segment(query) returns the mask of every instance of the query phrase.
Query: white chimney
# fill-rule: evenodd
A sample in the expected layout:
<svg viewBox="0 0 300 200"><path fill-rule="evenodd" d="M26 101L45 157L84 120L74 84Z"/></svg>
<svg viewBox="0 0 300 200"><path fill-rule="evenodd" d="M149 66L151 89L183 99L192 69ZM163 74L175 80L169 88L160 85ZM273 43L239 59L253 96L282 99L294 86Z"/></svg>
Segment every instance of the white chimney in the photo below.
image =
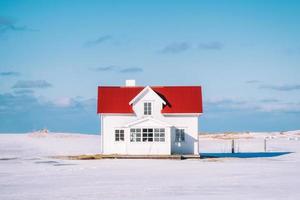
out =
<svg viewBox="0 0 300 200"><path fill-rule="evenodd" d="M126 80L126 87L132 87L136 86L136 81L134 80Z"/></svg>

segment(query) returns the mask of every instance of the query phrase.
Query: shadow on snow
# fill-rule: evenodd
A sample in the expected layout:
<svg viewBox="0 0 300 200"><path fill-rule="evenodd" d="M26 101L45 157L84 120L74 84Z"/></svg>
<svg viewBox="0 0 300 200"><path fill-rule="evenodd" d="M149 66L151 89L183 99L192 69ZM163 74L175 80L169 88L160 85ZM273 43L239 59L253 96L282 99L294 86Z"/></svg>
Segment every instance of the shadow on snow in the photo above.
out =
<svg viewBox="0 0 300 200"><path fill-rule="evenodd" d="M243 153L239 152L241 153L200 153L200 157L203 158L252 158L269 157L275 157L292 153L293 152L241 152Z"/></svg>

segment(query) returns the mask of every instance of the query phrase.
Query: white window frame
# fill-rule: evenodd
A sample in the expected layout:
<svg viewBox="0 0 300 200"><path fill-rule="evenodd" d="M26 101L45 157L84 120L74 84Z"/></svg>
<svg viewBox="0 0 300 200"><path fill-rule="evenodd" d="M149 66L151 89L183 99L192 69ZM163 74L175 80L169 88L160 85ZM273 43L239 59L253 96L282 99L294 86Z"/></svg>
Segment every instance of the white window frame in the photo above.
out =
<svg viewBox="0 0 300 200"><path fill-rule="evenodd" d="M166 142L166 132L165 128L131 128L130 131L130 142Z"/></svg>
<svg viewBox="0 0 300 200"><path fill-rule="evenodd" d="M175 142L185 142L185 134L186 136L185 129L183 128L176 128L175 131Z"/></svg>
<svg viewBox="0 0 300 200"><path fill-rule="evenodd" d="M115 140L113 141L118 142L124 142L125 140L125 134L124 129L115 129Z"/></svg>
<svg viewBox="0 0 300 200"><path fill-rule="evenodd" d="M153 110L153 103L150 101L144 101L143 104L143 111L144 115L150 116L151 114L152 116Z"/></svg>
<svg viewBox="0 0 300 200"><path fill-rule="evenodd" d="M153 138L154 138L154 142L163 142L167 141L165 139L166 132L165 134L165 128L154 128L154 132L153 130L154 135Z"/></svg>
<svg viewBox="0 0 300 200"><path fill-rule="evenodd" d="M130 131L130 142L141 142L142 140L142 135L141 128L131 128Z"/></svg>

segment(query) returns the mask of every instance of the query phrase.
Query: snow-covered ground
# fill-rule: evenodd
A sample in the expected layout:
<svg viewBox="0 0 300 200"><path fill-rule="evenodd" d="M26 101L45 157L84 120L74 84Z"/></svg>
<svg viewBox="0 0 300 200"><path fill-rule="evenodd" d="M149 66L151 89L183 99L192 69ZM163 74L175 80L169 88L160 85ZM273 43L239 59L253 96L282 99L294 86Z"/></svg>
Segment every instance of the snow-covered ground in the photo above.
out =
<svg viewBox="0 0 300 200"><path fill-rule="evenodd" d="M202 153L226 153L231 151L231 139L235 139L236 152L262 152L264 148L264 138L267 137L267 151L294 152L280 156L256 158L232 158L189 160L64 160L51 159L47 156L60 155L70 155L99 153L100 137L95 135L66 134L62 133L38 134L0 134L0 200L60 200L77 199L84 200L123 199L238 199L300 199L300 131L280 133L260 133L201 135L199 147Z"/></svg>

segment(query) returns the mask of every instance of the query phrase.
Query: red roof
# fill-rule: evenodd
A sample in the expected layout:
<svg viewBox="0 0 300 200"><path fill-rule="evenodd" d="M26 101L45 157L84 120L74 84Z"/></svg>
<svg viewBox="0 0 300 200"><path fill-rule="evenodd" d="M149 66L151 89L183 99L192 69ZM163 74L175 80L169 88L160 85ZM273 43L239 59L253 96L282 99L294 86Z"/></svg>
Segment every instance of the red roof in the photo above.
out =
<svg viewBox="0 0 300 200"><path fill-rule="evenodd" d="M153 90L167 103L164 107L161 112L164 113L203 113L202 104L202 97L201 86L155 86L150 88ZM97 113L125 113L123 114L133 113L132 106L128 103L145 88L143 87L124 87L102 86L98 86L98 104Z"/></svg>

